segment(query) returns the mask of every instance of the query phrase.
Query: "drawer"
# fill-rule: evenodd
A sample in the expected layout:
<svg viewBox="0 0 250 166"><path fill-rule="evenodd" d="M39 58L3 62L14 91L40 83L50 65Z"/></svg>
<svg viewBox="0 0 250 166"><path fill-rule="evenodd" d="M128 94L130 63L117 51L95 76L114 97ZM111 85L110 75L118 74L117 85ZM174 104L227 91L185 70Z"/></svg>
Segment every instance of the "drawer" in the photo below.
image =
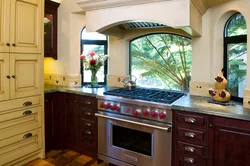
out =
<svg viewBox="0 0 250 166"><path fill-rule="evenodd" d="M2 140L6 138L11 137L18 134L41 127L42 125L42 119L41 121L42 116L41 106L40 107L36 107L27 109L24 109L8 113L0 115L0 140Z"/></svg>
<svg viewBox="0 0 250 166"><path fill-rule="evenodd" d="M91 109L93 108L87 107L80 107L79 112L79 119L84 119L92 121L95 121L96 119L95 114L96 112Z"/></svg>
<svg viewBox="0 0 250 166"><path fill-rule="evenodd" d="M206 160L207 159L203 159L205 158L189 155L184 155L176 152L175 155L174 165L177 166L205 166L207 165Z"/></svg>
<svg viewBox="0 0 250 166"><path fill-rule="evenodd" d="M184 154L195 155L200 156L204 156L204 157L206 156L205 151L206 153L206 150L204 146L196 145L183 142L178 141L177 145L178 147L178 151L183 153Z"/></svg>
<svg viewBox="0 0 250 166"><path fill-rule="evenodd" d="M194 140L205 141L205 131L196 130L192 130L184 128L178 127L177 130L177 136L180 137L181 137L188 140Z"/></svg>
<svg viewBox="0 0 250 166"><path fill-rule="evenodd" d="M12 100L1 102L0 103L1 107L0 108L0 115L1 113L1 112L13 109L26 108L28 108L32 106L41 105L41 96L35 96L33 97L24 98L20 99Z"/></svg>
<svg viewBox="0 0 250 166"><path fill-rule="evenodd" d="M79 104L83 106L94 107L92 108L97 108L97 99L93 97L83 96L79 96L78 101L79 99Z"/></svg>
<svg viewBox="0 0 250 166"><path fill-rule="evenodd" d="M91 144L96 145L97 143L97 132L94 130L83 128L81 126L80 131L80 140L81 138L80 142L83 143Z"/></svg>
<svg viewBox="0 0 250 166"><path fill-rule="evenodd" d="M97 130L97 121L89 121L85 119L81 118L79 118L78 122L80 126L90 129Z"/></svg>
<svg viewBox="0 0 250 166"><path fill-rule="evenodd" d="M29 131L28 131L0 141L0 156L1 160L0 161L0 165L2 165L19 158L25 156L42 148L42 132L41 128L33 130Z"/></svg>
<svg viewBox="0 0 250 166"><path fill-rule="evenodd" d="M206 127L207 123L207 117L202 115L200 115L194 114L196 115L190 114L180 113L178 112L176 116L176 119L177 123L181 123L186 124L197 126Z"/></svg>

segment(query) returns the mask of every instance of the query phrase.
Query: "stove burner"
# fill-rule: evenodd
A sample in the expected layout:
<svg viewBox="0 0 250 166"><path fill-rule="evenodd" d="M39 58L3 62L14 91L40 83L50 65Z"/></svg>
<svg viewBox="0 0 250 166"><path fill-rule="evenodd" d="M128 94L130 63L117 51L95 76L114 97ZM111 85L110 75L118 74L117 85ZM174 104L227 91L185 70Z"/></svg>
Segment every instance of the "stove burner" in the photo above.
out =
<svg viewBox="0 0 250 166"><path fill-rule="evenodd" d="M161 90L141 88L137 88L134 90L130 91L126 90L123 88L118 88L120 89L116 89L104 92L105 95L109 95L125 97L126 98L143 100L157 102L163 103L170 104L182 97L185 94L181 92L180 92L165 90Z"/></svg>

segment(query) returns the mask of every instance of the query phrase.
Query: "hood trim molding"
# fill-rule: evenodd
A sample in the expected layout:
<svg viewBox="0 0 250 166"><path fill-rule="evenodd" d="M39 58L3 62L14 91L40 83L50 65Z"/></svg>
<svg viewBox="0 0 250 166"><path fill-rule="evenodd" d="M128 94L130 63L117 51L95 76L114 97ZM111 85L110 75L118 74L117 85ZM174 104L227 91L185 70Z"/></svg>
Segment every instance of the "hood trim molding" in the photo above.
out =
<svg viewBox="0 0 250 166"><path fill-rule="evenodd" d="M111 8L125 6L137 5L141 4L152 3L164 1L173 1L171 0L80 0L80 1L76 3L85 11L97 10L100 9Z"/></svg>

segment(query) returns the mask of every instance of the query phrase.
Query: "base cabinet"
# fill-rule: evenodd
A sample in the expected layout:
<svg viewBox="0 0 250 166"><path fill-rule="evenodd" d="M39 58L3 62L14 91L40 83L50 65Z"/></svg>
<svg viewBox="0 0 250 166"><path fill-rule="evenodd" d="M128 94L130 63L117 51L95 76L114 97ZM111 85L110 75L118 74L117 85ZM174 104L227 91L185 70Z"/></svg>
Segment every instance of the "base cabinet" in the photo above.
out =
<svg viewBox="0 0 250 166"><path fill-rule="evenodd" d="M62 139L61 141L63 131L62 128L63 121L62 116L63 118L62 110L63 108L61 104L62 100L62 94L60 93L47 93L49 94L45 94L45 148L46 146L45 151L47 152L54 149L60 149L62 146Z"/></svg>
<svg viewBox="0 0 250 166"><path fill-rule="evenodd" d="M97 157L97 120L95 114L97 111L97 99L94 97L86 96L64 93L49 93L45 95L45 140L46 142L45 147L46 151L54 149L71 149L77 152L85 154L92 157Z"/></svg>
<svg viewBox="0 0 250 166"><path fill-rule="evenodd" d="M250 160L249 153L250 155L250 122L244 121L225 118L215 117L211 116L209 119L209 140L210 144L209 149L209 154L208 166L249 166Z"/></svg>
<svg viewBox="0 0 250 166"><path fill-rule="evenodd" d="M250 122L248 121L239 120L209 115L193 113L182 111L174 111L174 129L173 146L174 144L173 153L173 165L176 166L249 166L250 160L249 153L250 155Z"/></svg>

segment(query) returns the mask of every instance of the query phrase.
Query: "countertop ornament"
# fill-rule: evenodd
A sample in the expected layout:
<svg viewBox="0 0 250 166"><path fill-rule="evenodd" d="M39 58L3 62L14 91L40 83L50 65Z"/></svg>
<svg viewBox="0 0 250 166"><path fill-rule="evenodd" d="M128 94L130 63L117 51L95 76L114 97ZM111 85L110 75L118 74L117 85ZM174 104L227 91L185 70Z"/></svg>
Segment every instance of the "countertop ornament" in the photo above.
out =
<svg viewBox="0 0 250 166"><path fill-rule="evenodd" d="M214 85L215 89L211 88L209 90L209 94L213 97L211 98L215 101L222 102L227 102L229 101L231 96L229 92L226 91L227 85L227 81L225 77L224 77L222 72L220 71L217 75L215 79L215 81Z"/></svg>

